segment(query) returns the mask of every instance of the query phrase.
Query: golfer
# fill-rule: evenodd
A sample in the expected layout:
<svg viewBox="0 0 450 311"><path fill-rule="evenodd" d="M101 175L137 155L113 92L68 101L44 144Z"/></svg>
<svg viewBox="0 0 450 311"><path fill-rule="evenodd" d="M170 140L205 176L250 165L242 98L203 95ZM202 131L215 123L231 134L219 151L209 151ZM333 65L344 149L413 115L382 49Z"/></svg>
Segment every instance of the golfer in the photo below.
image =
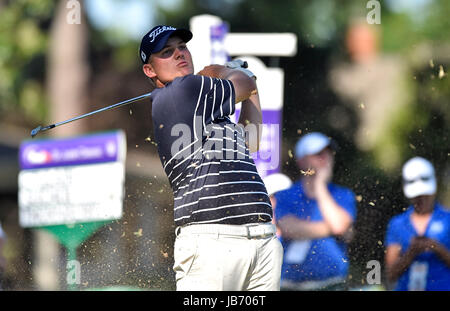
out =
<svg viewBox="0 0 450 311"><path fill-rule="evenodd" d="M243 62L237 61L228 62L227 66L209 65L195 75L192 58L186 44L193 36L189 30L160 25L150 30L142 39L140 47L140 57L143 63L143 70L155 88L152 92L152 120L159 156L172 188L174 197L174 217L176 232L174 255L177 290L227 290L279 290L282 258L282 247L275 234L276 229L272 222L272 207L264 184L249 153L257 150L258 141L246 141L244 127L231 122L229 116L235 112L235 104L242 102L239 124L259 126L262 121L261 111L256 83L252 72L240 66Z"/></svg>

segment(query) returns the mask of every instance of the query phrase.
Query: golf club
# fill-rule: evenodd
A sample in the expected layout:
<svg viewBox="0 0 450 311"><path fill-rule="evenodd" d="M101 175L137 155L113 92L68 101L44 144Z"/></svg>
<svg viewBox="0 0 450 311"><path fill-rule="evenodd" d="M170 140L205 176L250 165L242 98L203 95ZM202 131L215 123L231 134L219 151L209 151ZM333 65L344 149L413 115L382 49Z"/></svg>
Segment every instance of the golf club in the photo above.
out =
<svg viewBox="0 0 450 311"><path fill-rule="evenodd" d="M76 117L57 123L49 125L44 127L40 126L37 127L31 131L31 137L33 138L40 132L42 132L56 127L65 124L84 118L103 111L110 110L129 104L142 100L151 96L151 92L137 97L120 102L113 105L96 110ZM241 66L243 68L248 68L248 64L245 60Z"/></svg>
<svg viewBox="0 0 450 311"><path fill-rule="evenodd" d="M33 138L40 132L48 130L64 124L84 118L95 114L101 112L105 111L110 110L142 100L151 96L151 91L150 93L144 94L140 96L123 101L110 106L106 107L87 113L67 120L57 123L49 125L44 127L40 126L37 127L31 131L31 137Z"/></svg>

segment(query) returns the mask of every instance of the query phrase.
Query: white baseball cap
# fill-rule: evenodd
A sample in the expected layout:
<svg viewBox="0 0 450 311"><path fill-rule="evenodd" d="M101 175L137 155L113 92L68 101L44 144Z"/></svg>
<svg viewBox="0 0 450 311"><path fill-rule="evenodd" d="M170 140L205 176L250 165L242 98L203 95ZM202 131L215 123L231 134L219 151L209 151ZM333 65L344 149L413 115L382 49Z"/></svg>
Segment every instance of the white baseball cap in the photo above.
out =
<svg viewBox="0 0 450 311"><path fill-rule="evenodd" d="M279 191L287 189L291 187L292 183L291 179L287 176L281 173L273 173L263 178L263 181L266 187L269 196L274 194Z"/></svg>
<svg viewBox="0 0 450 311"><path fill-rule="evenodd" d="M332 139L321 133L317 132L312 132L305 135L299 139L295 147L295 155L298 160L304 157L304 156L316 154L323 150L326 147L332 145Z"/></svg>
<svg viewBox="0 0 450 311"><path fill-rule="evenodd" d="M437 188L434 168L432 164L427 160L421 157L414 157L407 161L404 165L402 170L403 180L403 190L406 197L410 199L422 195L432 195L436 193L436 188Z"/></svg>

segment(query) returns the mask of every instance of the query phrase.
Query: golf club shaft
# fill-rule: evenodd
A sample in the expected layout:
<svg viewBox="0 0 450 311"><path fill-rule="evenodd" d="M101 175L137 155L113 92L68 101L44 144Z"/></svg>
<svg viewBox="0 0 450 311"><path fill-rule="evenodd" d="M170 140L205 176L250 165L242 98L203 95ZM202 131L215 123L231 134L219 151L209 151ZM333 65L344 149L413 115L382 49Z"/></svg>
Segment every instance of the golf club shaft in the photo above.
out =
<svg viewBox="0 0 450 311"><path fill-rule="evenodd" d="M113 105L96 110L76 117L60 122L46 126L45 127L39 126L31 131L31 136L32 138L36 136L39 132L45 131L56 127L62 125L81 119L103 111L110 110L144 99L151 96L151 91L150 93L144 94L137 97L120 102ZM245 60L241 67L246 68L247 68L248 64Z"/></svg>
<svg viewBox="0 0 450 311"><path fill-rule="evenodd" d="M54 128L55 127L75 121L92 115L101 112L108 110L110 110L126 105L142 100L150 96L152 92L145 94L144 94L140 96L120 102L113 105L96 110L76 117L67 120L43 127L39 130L39 132Z"/></svg>

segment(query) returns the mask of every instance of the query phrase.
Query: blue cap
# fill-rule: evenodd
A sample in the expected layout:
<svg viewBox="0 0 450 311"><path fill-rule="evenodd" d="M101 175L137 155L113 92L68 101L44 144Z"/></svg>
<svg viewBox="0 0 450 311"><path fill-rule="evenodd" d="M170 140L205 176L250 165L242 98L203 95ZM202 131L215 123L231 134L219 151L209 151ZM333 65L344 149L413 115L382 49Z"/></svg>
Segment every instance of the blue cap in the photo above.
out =
<svg viewBox="0 0 450 311"><path fill-rule="evenodd" d="M333 140L329 137L321 133L317 132L312 132L305 135L299 139L295 147L295 155L298 160L304 157L304 156L316 154L323 150L323 149L327 147L331 147L332 149L336 149L336 146Z"/></svg>
<svg viewBox="0 0 450 311"><path fill-rule="evenodd" d="M193 35L189 30L181 28L178 29L174 27L170 26L162 25L158 25L151 29L142 39L140 47L140 55L141 61L145 64L148 60L151 54L161 51L164 47L167 41L171 36L176 35L180 37L184 42L188 42L192 39Z"/></svg>

